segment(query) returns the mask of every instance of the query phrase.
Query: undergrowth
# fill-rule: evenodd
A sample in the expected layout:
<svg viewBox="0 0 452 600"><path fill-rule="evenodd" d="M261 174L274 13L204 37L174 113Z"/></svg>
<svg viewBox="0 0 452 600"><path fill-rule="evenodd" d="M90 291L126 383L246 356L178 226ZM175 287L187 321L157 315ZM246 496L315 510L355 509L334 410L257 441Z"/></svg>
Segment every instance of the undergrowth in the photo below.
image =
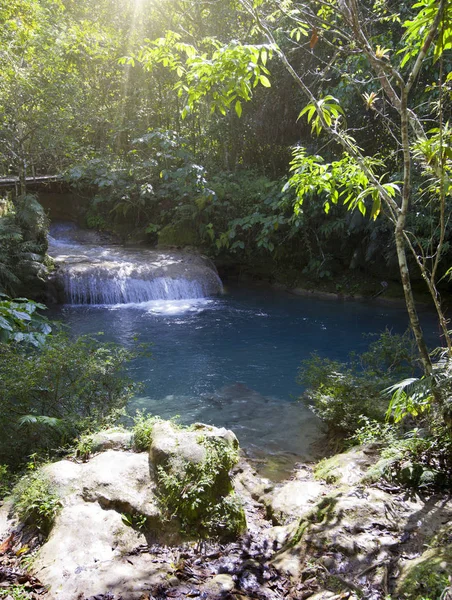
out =
<svg viewBox="0 0 452 600"><path fill-rule="evenodd" d="M242 532L246 526L243 508L240 501L233 492L228 473L238 460L238 452L222 440L213 438L204 438L200 441L206 450L205 459L199 463L184 461L182 467L171 468L171 464L165 467L159 466L157 470L159 487L159 499L162 510L167 519L177 518L182 533L189 537L211 538L209 537L231 538Z"/></svg>
<svg viewBox="0 0 452 600"><path fill-rule="evenodd" d="M48 478L40 471L35 471L24 476L15 487L12 494L13 500L13 509L20 521L32 527L34 527L43 534L47 536L50 532L57 514L62 506L60 498L54 487Z"/></svg>

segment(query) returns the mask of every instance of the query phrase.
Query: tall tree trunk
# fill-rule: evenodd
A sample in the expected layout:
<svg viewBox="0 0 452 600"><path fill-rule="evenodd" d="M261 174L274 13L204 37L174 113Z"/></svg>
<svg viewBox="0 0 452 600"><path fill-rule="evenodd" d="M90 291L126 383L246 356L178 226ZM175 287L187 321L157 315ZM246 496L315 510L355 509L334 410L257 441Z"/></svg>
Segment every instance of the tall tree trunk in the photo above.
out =
<svg viewBox="0 0 452 600"><path fill-rule="evenodd" d="M400 273L405 299L411 327L416 340L425 375L432 374L432 365L423 334L415 306L411 285L409 272L406 255L406 250L404 232L411 196L411 158L409 134L408 105L408 93L407 88L402 86L401 91L401 103L400 107L401 129L401 137L404 166L404 174L401 204L398 214L394 235L395 239Z"/></svg>
<svg viewBox="0 0 452 600"><path fill-rule="evenodd" d="M401 217L398 222L394 233L400 274L404 293L405 301L411 328L415 337L424 371L426 375L430 375L432 371L432 365L419 320L412 291L409 272L406 255L406 251L404 238L403 227L402 223L405 219Z"/></svg>

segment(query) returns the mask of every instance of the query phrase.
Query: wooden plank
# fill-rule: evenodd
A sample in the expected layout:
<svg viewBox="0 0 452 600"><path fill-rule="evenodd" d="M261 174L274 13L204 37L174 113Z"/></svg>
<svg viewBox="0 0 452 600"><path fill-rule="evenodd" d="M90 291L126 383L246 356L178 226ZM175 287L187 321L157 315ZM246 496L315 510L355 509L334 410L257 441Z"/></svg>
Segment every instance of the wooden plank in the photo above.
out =
<svg viewBox="0 0 452 600"><path fill-rule="evenodd" d="M62 175L46 175L44 176L26 177L26 184L35 184L51 182L58 181L62 179ZM18 177L0 177L0 187L6 187L10 186L19 185L20 182Z"/></svg>

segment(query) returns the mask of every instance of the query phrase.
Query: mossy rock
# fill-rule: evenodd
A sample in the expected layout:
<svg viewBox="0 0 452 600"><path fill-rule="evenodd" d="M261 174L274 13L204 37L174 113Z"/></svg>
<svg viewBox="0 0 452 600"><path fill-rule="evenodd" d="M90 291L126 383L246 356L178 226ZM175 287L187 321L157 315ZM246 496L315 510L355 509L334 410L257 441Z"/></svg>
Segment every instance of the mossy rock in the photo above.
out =
<svg viewBox="0 0 452 600"><path fill-rule="evenodd" d="M230 472L238 460L238 441L234 434L228 430L197 424L189 428L180 428L167 420L154 423L150 451L150 461L157 483L157 493L161 509L166 518L178 520L181 533L190 538L213 538L232 539L247 529L243 506L233 490Z"/></svg>
<svg viewBox="0 0 452 600"><path fill-rule="evenodd" d="M314 469L315 478L323 480L327 483L334 484L354 485L360 483L365 476L369 468L378 460L379 452L379 446L375 444L368 444L368 445L352 448L346 452L321 460Z"/></svg>
<svg viewBox="0 0 452 600"><path fill-rule="evenodd" d="M434 600L440 597L445 588L450 585L448 577L452 570L452 545L440 548L432 548L423 553L419 558L409 561L403 566L396 589L395 597L409 600L419 600L422 598L430 598Z"/></svg>
<svg viewBox="0 0 452 600"><path fill-rule="evenodd" d="M158 246L176 246L180 247L191 246L199 246L201 241L198 233L192 223L189 221L175 224L169 224L160 231L158 235Z"/></svg>

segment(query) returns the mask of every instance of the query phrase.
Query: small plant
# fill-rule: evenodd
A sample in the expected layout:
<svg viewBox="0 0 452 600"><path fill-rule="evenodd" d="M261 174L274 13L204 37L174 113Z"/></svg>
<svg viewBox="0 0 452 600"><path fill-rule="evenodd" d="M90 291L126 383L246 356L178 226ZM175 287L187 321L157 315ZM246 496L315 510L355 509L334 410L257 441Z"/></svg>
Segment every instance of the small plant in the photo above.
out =
<svg viewBox="0 0 452 600"><path fill-rule="evenodd" d="M146 529L147 523L147 517L144 515L125 513L121 514L121 518L124 524L137 530L142 531Z"/></svg>
<svg viewBox="0 0 452 600"><path fill-rule="evenodd" d="M0 464L0 499L4 497L9 492L11 485L12 477L10 473L7 465Z"/></svg>
<svg viewBox="0 0 452 600"><path fill-rule="evenodd" d="M389 422L382 423L382 422L370 419L365 416L361 416L360 420L361 426L350 436L349 441L351 445L360 445L374 443L376 442L389 444L395 441L400 436L400 427Z"/></svg>
<svg viewBox="0 0 452 600"><path fill-rule="evenodd" d="M138 410L133 420L134 421L133 432L133 445L136 451L148 451L151 443L152 430L155 423L160 419L158 417L147 415L142 411Z"/></svg>
<svg viewBox="0 0 452 600"><path fill-rule="evenodd" d="M88 460L93 451L93 440L92 436L88 435L82 435L77 441L75 450L77 458L80 458L84 463Z"/></svg>
<svg viewBox="0 0 452 600"><path fill-rule="evenodd" d="M28 525L35 527L45 535L48 535L53 525L54 520L62 505L59 497L48 478L39 471L35 471L28 474L21 479L13 491L13 507L14 511L20 520Z"/></svg>
<svg viewBox="0 0 452 600"><path fill-rule="evenodd" d="M11 600L28 600L32 597L29 595L30 589L23 585L18 584L14 584L6 588L0 589L0 599Z"/></svg>

